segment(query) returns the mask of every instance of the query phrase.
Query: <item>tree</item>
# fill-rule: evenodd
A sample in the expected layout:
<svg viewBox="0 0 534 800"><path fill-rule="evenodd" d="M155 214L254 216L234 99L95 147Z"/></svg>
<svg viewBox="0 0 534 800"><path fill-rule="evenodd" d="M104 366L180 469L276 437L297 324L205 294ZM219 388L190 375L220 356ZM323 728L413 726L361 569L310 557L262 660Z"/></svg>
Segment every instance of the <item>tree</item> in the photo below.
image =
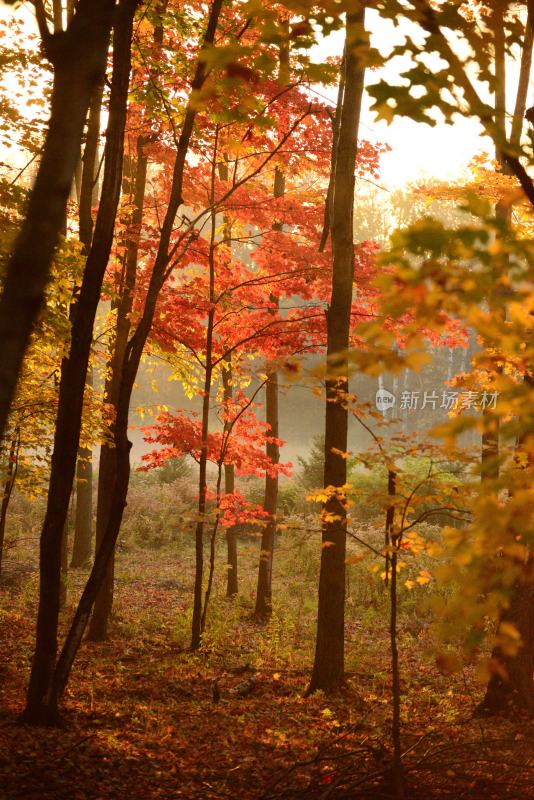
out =
<svg viewBox="0 0 534 800"><path fill-rule="evenodd" d="M78 201L79 235L86 257L90 250L94 224L92 214L93 203L97 194L96 183L98 148L100 135L101 110L103 95L103 83L95 87L89 110L86 139L82 162L82 168ZM92 441L88 446L81 447L79 452L76 475L76 505L74 535L71 564L73 568L85 567L89 565L92 553L92 492L93 488L92 473ZM87 381L89 387L92 383L92 370Z"/></svg>
<svg viewBox="0 0 534 800"><path fill-rule="evenodd" d="M338 690L344 678L344 635L346 508L344 492L347 476L346 464L348 413L344 399L348 392L348 372L347 351L349 343L354 272L353 217L355 170L358 142L359 117L364 86L365 61L360 52L367 42L364 26L364 7L360 6L355 13L347 13L344 59L336 113L339 119L334 145L330 215L332 244L332 292L327 314L327 358L324 486L331 494L324 507L323 516L317 635L313 669L308 692Z"/></svg>
<svg viewBox="0 0 534 800"><path fill-rule="evenodd" d="M272 611L272 568L276 529L277 525L276 521L278 502L278 473L272 474L266 473L263 511L269 515L262 532L255 606L255 616L260 619L270 616ZM275 440L278 439L279 431L278 396L278 377L276 368L272 369L267 365L268 373L265 390L266 421ZM279 81L282 86L290 82L290 55L288 45L284 43L280 49L280 58ZM285 176L278 166L275 170L273 193L275 198L283 197L285 193ZM279 450L277 442L267 442L266 455L273 464L277 464L279 460ZM277 298L272 295L270 299L278 306ZM274 223L281 229L282 223Z"/></svg>
<svg viewBox="0 0 534 800"><path fill-rule="evenodd" d="M54 671L47 699L46 719L57 720L58 704L84 633L98 592L104 580L119 532L127 495L130 471L128 425L130 399L144 347L150 331L156 308L159 293L166 279L168 266L177 248L169 251L177 211L182 201L182 191L185 163L196 115L196 111L189 101L177 146L170 195L144 305L138 324L126 347L122 365L114 432L116 452L116 470L113 484L112 499L106 531L96 555L92 570L81 596L70 628ZM219 0L215 0L208 20L204 43L213 43L221 7ZM206 68L204 60L199 60L192 84L192 91L198 91L206 79Z"/></svg>
<svg viewBox="0 0 534 800"><path fill-rule="evenodd" d="M52 684L57 648L57 633L59 602L62 540L74 477L79 441L84 391L95 316L112 242L114 226L120 191L124 133L129 82L131 41L137 0L122 0L114 32L114 52L112 86L102 194L90 251L88 255L80 289L74 303L70 349L62 364L57 417L47 509L41 536L40 559L40 589L35 651L24 718L28 722L40 724L55 724L58 718L57 701Z"/></svg>
<svg viewBox="0 0 534 800"><path fill-rule="evenodd" d="M43 3L39 0L35 5L44 54L55 70L49 126L36 179L28 201L26 215L10 258L0 301L0 431L4 431L22 363L37 316L42 306L54 251L64 224L66 205L79 156L81 139L91 96L104 71L115 0L80 0L66 30L53 33L49 32Z"/></svg>
<svg viewBox="0 0 534 800"><path fill-rule="evenodd" d="M504 1L471 9L471 13L465 14L462 8L446 3L436 9L426 0L414 0L408 8L401 9L398 3L386 3L390 11L403 14L417 23L425 35L424 44L416 44L411 40L396 51L409 52L418 65L408 72L409 88L396 87L390 92L381 83L370 89L375 98L375 109L387 119L394 105L413 117L432 122L428 114L429 109L438 108L448 120L461 107L444 99L439 82L430 79L428 68L423 63L422 53L435 52L448 64L441 75L452 90L453 99L461 90L463 103L469 113L479 120L484 131L494 142L499 160L508 173L514 176L530 204L534 208L534 184L523 162L532 163L532 155L521 143L521 122L524 113L525 93L531 62L531 41L534 16L534 4L529 0L527 20L521 19L523 7ZM500 625L510 624L510 614L517 616L517 629L523 632L522 654L512 669L510 659L499 645L494 651L495 674L490 680L487 695L482 707L492 712L509 707L510 698L524 707L531 708L534 704L532 686L532 668L534 647L533 630L529 608L530 559L526 559L522 576L511 591L509 608ZM513 43L519 43L523 54L513 123L508 135L505 123L506 102L505 93L505 51ZM470 62L476 67L481 79L495 89L495 103L493 107L483 101L469 73L465 63L444 33L444 28L452 29L456 36L470 42ZM487 429L484 436L484 473L487 489L499 487L503 479L498 474L498 433L500 422L494 416L491 429ZM506 317L506 307L497 298L496 286L490 286L489 290L493 305ZM423 88L423 94L415 101L413 95L414 85ZM498 206L498 213L505 218L508 200ZM533 367L528 362L524 371L525 382ZM493 52L487 48L488 39L493 45Z"/></svg>

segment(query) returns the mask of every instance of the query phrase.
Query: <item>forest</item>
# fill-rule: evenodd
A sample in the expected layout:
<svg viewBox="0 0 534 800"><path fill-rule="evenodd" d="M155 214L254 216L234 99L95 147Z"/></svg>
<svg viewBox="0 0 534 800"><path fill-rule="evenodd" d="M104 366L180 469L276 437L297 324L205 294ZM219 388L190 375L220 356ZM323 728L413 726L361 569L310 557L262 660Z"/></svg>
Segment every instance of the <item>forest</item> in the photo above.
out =
<svg viewBox="0 0 534 800"><path fill-rule="evenodd" d="M534 0L0 0L0 800L356 800L478 800L534 798L534 92L533 73Z"/></svg>

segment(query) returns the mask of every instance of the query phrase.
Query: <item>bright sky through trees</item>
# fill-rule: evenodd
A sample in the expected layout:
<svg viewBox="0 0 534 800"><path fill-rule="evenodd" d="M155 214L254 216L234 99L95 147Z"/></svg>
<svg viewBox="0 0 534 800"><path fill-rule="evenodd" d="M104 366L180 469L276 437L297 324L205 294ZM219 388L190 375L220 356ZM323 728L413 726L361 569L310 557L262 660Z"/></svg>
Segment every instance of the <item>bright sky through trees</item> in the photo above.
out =
<svg viewBox="0 0 534 800"><path fill-rule="evenodd" d="M452 180L464 174L470 160L483 147L492 152L491 141L480 137L480 125L470 117L456 118L453 125L437 125L433 128L405 117L396 117L391 125L374 119L374 115L369 109L370 99L365 96L361 121L362 135L372 141L388 143L392 150L382 156L380 185L388 189L404 187L409 183L435 178L441 180ZM383 53L409 28L405 21L396 28L374 15L376 19L375 43ZM312 57L318 61L324 58L341 55L343 44L343 32L335 32L312 50ZM0 6L0 18L15 15L24 22L29 32L38 33L33 13L26 3L14 11ZM383 68L380 72L394 83L397 79L399 64L398 59L395 64ZM322 95L335 104L336 89L319 89ZM511 81L515 77L511 69Z"/></svg>

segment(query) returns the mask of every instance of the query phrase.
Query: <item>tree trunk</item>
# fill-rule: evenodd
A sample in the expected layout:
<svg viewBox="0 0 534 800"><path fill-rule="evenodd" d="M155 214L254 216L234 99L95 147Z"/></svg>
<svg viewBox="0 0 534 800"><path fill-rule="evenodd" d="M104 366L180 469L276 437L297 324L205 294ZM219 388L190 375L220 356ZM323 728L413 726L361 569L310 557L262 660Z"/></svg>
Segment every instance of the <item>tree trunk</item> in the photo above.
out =
<svg viewBox="0 0 534 800"><path fill-rule="evenodd" d="M49 126L36 179L29 200L26 215L9 261L0 304L0 435L4 430L23 359L35 321L44 301L44 295L53 256L64 222L67 202L80 152L80 145L88 107L94 87L100 80L104 72L112 17L115 0L80 0L66 31L53 34L43 32L43 45L47 56L54 66L54 75Z"/></svg>
<svg viewBox="0 0 534 800"><path fill-rule="evenodd" d="M97 163L103 89L102 81L95 88L89 111L86 141L82 162L79 202L79 238L87 255L91 247L93 232L93 223L92 210L94 195L95 174ZM84 447L79 449L76 477L76 516L74 530L74 537L71 568L80 568L89 566L92 553L92 494L93 490L92 479L92 449ZM92 370L87 381L88 386L92 384Z"/></svg>
<svg viewBox="0 0 534 800"><path fill-rule="evenodd" d="M276 519L278 500L278 474L272 475L267 473L265 479L265 488L263 510L269 515L262 532L255 610L255 616L259 619L265 619L271 616L272 610L272 567L277 523ZM265 406L266 421L270 427L269 435L278 439L279 428L278 401L278 378L276 370L270 372L266 383ZM269 441L266 446L266 453L273 465L277 465L279 461L279 445Z"/></svg>
<svg viewBox="0 0 534 800"><path fill-rule="evenodd" d="M119 4L113 42L113 69L103 188L94 234L73 316L70 351L62 366L47 508L41 537L40 560L40 585L36 643L24 720L31 723L54 724L57 720L57 709L52 697L52 678L56 661L62 537L72 489L79 443L83 400L95 316L113 239L114 225L120 193L124 137L129 81L133 21L137 0L124 0Z"/></svg>
<svg viewBox="0 0 534 800"><path fill-rule="evenodd" d="M215 212L212 212L212 230L210 246L210 307L207 324L206 336L205 375L202 411L202 440L199 464L199 483L198 515L195 533L195 573L191 638L191 651L200 649L205 617L202 613L202 605L204 529L204 524L207 507L207 472L208 450L209 417L212 381L212 347L214 324L214 249L215 243L214 239L216 223Z"/></svg>
<svg viewBox="0 0 534 800"><path fill-rule="evenodd" d="M534 560L531 555L521 580L516 582L511 591L509 607L502 613L500 621L512 624L521 636L521 646L516 656L507 655L500 647L494 647L490 664L492 672L483 701L478 708L478 713L488 715L524 713L534 715Z"/></svg>
<svg viewBox="0 0 534 800"><path fill-rule="evenodd" d="M6 476L0 509L0 577L1 577L7 515L13 489L15 484L18 461L18 454L20 446L20 430L17 430L11 441L8 457Z"/></svg>
<svg viewBox="0 0 534 800"><path fill-rule="evenodd" d="M511 714L521 711L530 715L534 713L534 558L530 552L520 574L511 589L508 606L501 614L499 623L507 623L512 625L520 635L521 645L516 657L508 655L498 645L493 649L490 664L492 674L487 686L485 695L477 710L477 713L486 715ZM524 468L532 474L534 467L533 456L525 436L527 464ZM525 381L532 389L534 386L534 373L530 372L525 375ZM517 447L520 451L523 444L520 440Z"/></svg>
<svg viewBox="0 0 534 800"><path fill-rule="evenodd" d="M147 175L148 159L144 151L146 140L145 136L139 135L136 141L136 157L125 159L124 180L124 193L130 195L133 208L128 228L124 261L119 291L120 296L116 308L116 322L115 335L110 344L111 369L105 387L106 401L117 415L122 365L131 328L130 315L133 307L140 236L143 218ZM111 505L110 487L115 484L117 465L116 450L114 444L114 423L107 430L107 438L101 446L99 463L96 528L96 549L100 547L108 524ZM105 641L108 637L108 629L113 607L114 594L115 552L113 551L109 561L105 577L97 595L87 636L90 641ZM156 16L154 31L154 45L160 49L163 42L163 28L159 21L167 6L167 0L159 0L154 9Z"/></svg>
<svg viewBox="0 0 534 800"><path fill-rule="evenodd" d="M263 509L268 515L262 532L255 607L255 617L260 620L269 618L272 613L272 572L277 521L279 478L276 472L273 476L266 472ZM270 435L277 439L279 435L278 387L278 376L276 370L268 369L268 377L265 389L265 413L266 421L270 428ZM290 79L290 55L288 43L284 43L280 46L279 63L279 83L283 86L287 86ZM276 166L275 171L273 192L275 199L285 196L285 176L280 168ZM279 465L279 449L278 444L270 442L266 444L266 455L273 465ZM273 229L282 231L283 223L275 223ZM278 299L271 294L270 301L278 306ZM284 21L284 31L289 34L289 23Z"/></svg>
<svg viewBox="0 0 534 800"><path fill-rule="evenodd" d="M226 530L227 550L227 597L232 597L238 594L238 565L237 542L237 532L235 526L231 526ZM226 408L231 403L233 396L232 369L231 354L225 360L222 371L224 398ZM235 487L235 469L234 465L225 463L224 468L225 490L225 494L233 494ZM225 430L228 430L229 422L225 422Z"/></svg>
<svg viewBox="0 0 534 800"><path fill-rule="evenodd" d="M115 335L111 345L111 370L105 386L106 403L116 412L119 394L121 371L131 326L130 319L134 299L140 232L143 218L148 159L144 151L145 141L144 136L138 136L136 146L135 176L129 175L133 207L127 239L123 273L121 279L122 293L116 309L117 314ZM110 487L114 484L116 469L116 455L114 443L114 427L113 422L101 447L99 466L96 529L96 549L100 547L107 527L111 503ZM110 560L105 579L97 597L88 633L88 639L95 641L103 641L107 639L109 622L113 604L114 576L114 553Z"/></svg>
<svg viewBox="0 0 534 800"><path fill-rule="evenodd" d="M88 448L80 448L78 458L76 473L76 501L74 534L72 556L70 564L71 568L86 568L90 564L92 552L92 450Z"/></svg>
<svg viewBox="0 0 534 800"><path fill-rule="evenodd" d="M365 67L358 55L357 45L362 45L366 38L364 28L364 7L354 14L347 14L345 54L345 80L336 152L332 210L332 242L333 262L331 299L327 312L327 353L324 486L332 494L323 507L322 542L319 587L317 636L314 663L308 693L318 690L332 692L340 688L344 677L344 616L345 594L346 509L343 490L347 477L347 460L343 457L347 450L348 412L344 399L348 391L348 365L346 353L349 343L354 268L353 215L355 176L354 176L361 103L363 92Z"/></svg>
<svg viewBox="0 0 534 800"><path fill-rule="evenodd" d="M522 711L534 715L534 560L530 555L520 578L512 587L508 607L501 615L500 621L512 624L520 634L522 645L516 657L508 656L499 646L493 649L491 660L492 674L486 688L485 697L477 709L479 713L489 715ZM514 147L520 144L532 58L533 37L532 18L530 13L527 20L510 142ZM496 109L501 109L505 104L504 90L505 82L504 57L504 43L499 32L502 25L502 5L498 4L495 9L497 98ZM498 204L496 212L503 219L509 219L509 209ZM525 382L534 386L534 379L531 373L526 373ZM504 110L500 110L500 125L504 126ZM489 477L483 461L482 478ZM498 465L489 476L498 478ZM533 470L529 453L528 469ZM487 437L483 442L483 452L487 441Z"/></svg>

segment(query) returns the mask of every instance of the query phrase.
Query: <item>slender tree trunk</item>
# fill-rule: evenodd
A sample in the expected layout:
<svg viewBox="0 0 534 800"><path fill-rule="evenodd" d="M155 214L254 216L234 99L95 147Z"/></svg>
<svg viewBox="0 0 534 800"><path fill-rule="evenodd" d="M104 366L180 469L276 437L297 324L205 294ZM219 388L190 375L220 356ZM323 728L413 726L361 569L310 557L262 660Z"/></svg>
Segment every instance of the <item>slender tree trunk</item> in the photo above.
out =
<svg viewBox="0 0 534 800"><path fill-rule="evenodd" d="M20 430L17 430L11 441L8 457L7 469L0 509L0 578L1 576L7 515L13 489L15 484L18 464L18 454L20 446Z"/></svg>
<svg viewBox="0 0 534 800"><path fill-rule="evenodd" d="M55 32L63 30L63 15L62 0L53 0L53 26Z"/></svg>
<svg viewBox="0 0 534 800"><path fill-rule="evenodd" d="M492 18L492 25L494 37L495 93L495 124L501 141L506 141L506 71L504 29L504 14L507 0L496 0L493 7ZM488 409L482 411L483 423L481 450L481 475L483 480L499 478L499 421L497 416ZM496 211L496 216L506 222L509 218L509 211L507 206L497 202ZM507 172L506 160L500 148L496 146L496 159L504 172ZM492 302L491 296L488 300L491 308ZM493 312L501 314L500 309Z"/></svg>
<svg viewBox="0 0 534 800"><path fill-rule="evenodd" d="M169 249L177 211L182 201L182 190L185 165L196 114L195 108L189 103L178 142L170 194L154 265L141 318L132 337L128 341L122 365L114 433L116 456L115 478L109 493L112 499L106 531L96 555L92 570L81 597L56 667L49 699L50 710L55 710L56 720L59 699L65 687L91 613L98 592L102 584L115 547L127 498L130 469L130 452L131 444L128 439L128 426L130 401L141 358L152 324L160 291L165 280L171 255ZM214 0L209 17L203 45L213 43L223 0ZM202 87L206 77L206 63L199 58L191 90L196 91Z"/></svg>
<svg viewBox="0 0 534 800"><path fill-rule="evenodd" d="M269 515L262 532L255 609L255 616L259 619L265 619L271 616L272 610L272 568L277 524L278 490L278 473L272 474L267 473L265 479L265 489L263 509ZM278 376L276 370L270 372L266 383L265 406L266 421L270 427L269 435L278 439L279 431L278 394ZM267 442L266 447L266 454L273 465L277 465L279 461L279 445L274 442Z"/></svg>
<svg viewBox="0 0 534 800"><path fill-rule="evenodd" d="M207 320L205 358L205 377L202 410L202 440L199 464L199 488L198 515L195 533L195 574L191 642L191 650L198 650L201 644L201 638L205 622L202 612L203 556L204 523L207 507L207 476L209 417L212 381L213 336L215 316L214 302L215 296L215 267L214 256L216 221L216 215L214 210L211 215L211 233L209 257L209 268L210 276L209 297L210 307ZM216 147L213 159L214 165L216 158ZM212 204L214 199L212 194Z"/></svg>
<svg viewBox="0 0 534 800"><path fill-rule="evenodd" d="M103 95L103 81L95 87L89 111L86 139L82 162L79 198L79 237L84 249L85 255L89 254L92 241L94 225L92 211L100 132L101 110ZM92 553L92 448L83 447L79 449L76 476L76 513L71 568L81 568L89 565ZM88 373L87 385L92 385L92 369Z"/></svg>
<svg viewBox="0 0 534 800"><path fill-rule="evenodd" d="M226 530L227 550L227 596L232 597L238 594L238 568L237 535L236 526L231 526ZM224 399L226 408L230 407L233 397L233 380L231 354L225 358L222 372ZM235 490L235 465L224 463L225 494L232 494ZM225 425L225 432L227 432L230 423L226 420Z"/></svg>
<svg viewBox="0 0 534 800"><path fill-rule="evenodd" d="M45 51L54 68L54 78L49 126L37 175L30 197L25 218L9 262L0 303L0 435L4 430L22 362L36 318L42 306L51 263L65 219L66 205L79 156L81 140L88 107L94 87L103 75L108 47L114 0L79 0L76 12L71 19L67 29L56 34L43 33Z"/></svg>
<svg viewBox="0 0 534 800"><path fill-rule="evenodd" d="M198 516L195 531L195 572L191 637L191 650L195 651L200 648L202 628L201 622L202 612L203 559L204 516L206 511L207 477L207 423L209 412L209 396L205 387L202 414L202 446L199 467L199 496L197 512ZM211 370L206 369L205 386L209 385L209 393L211 386ZM208 322L208 326L212 328L213 322Z"/></svg>
<svg viewBox="0 0 534 800"><path fill-rule="evenodd" d="M277 522L279 480L278 473L270 474L266 472L263 510L268 516L262 531L255 606L255 617L260 620L269 618L272 613L272 573ZM270 436L277 439L279 435L278 378L277 371L268 367L268 376L265 388L265 418L270 430ZM290 79L290 53L288 44L284 42L280 47L279 60L279 83L283 86L287 86ZM285 196L285 175L277 165L275 171L273 192L275 199ZM266 447L266 456L275 467L279 462L279 445L275 442L267 442ZM274 230L283 231L283 223L275 223ZM278 307L278 298L271 294L270 301ZM284 23L284 31L289 34L289 24L286 19Z"/></svg>
<svg viewBox="0 0 534 800"><path fill-rule="evenodd" d="M231 598L238 594L238 567L237 534L236 526L232 526L226 529L227 555L227 597ZM233 382L232 359L230 352L224 359L222 372L223 390L223 397L226 411L230 406L233 399ZM224 463L225 494L232 494L235 490L235 465ZM230 250L230 256L232 249L232 236L231 223L226 215L224 221L224 240ZM225 158L219 164L219 178L228 182L228 165ZM224 434L228 435L232 424L226 419L224 426Z"/></svg>
<svg viewBox="0 0 534 800"><path fill-rule="evenodd" d="M354 266L353 230L354 178L360 111L363 92L365 66L358 54L357 46L365 43L364 8L360 8L355 14L347 14L345 54L345 78L335 162L331 231L333 260L331 300L327 312L327 354L324 485L331 494L324 508L318 606L318 622L314 664L308 693L318 690L329 692L338 690L344 679L344 628L346 533L346 507L344 492L347 476L347 460L343 457L347 450L348 414L345 399L348 389L348 365L346 353L349 344Z"/></svg>
<svg viewBox="0 0 534 800"><path fill-rule="evenodd" d="M533 684L534 668L534 559L531 555L524 567L522 577L512 587L508 608L502 613L500 622L511 623L521 636L521 645L516 656L507 655L500 646L493 649L490 667L492 672L483 701L478 708L478 713L482 715L516 714L519 712L534 716L534 688Z"/></svg>
<svg viewBox="0 0 534 800"><path fill-rule="evenodd" d="M520 711L534 716L534 557L530 551L520 569L520 574L510 591L508 607L501 613L499 623L511 624L520 635L521 644L517 655L511 657L499 645L493 649L490 663L491 676L487 686L485 695L477 710L482 715L514 714ZM534 459L526 437L524 442L518 442L518 452L525 444L527 465L524 467L531 475L530 483L534 474ZM530 372L525 375L525 381L534 389L534 372Z"/></svg>
<svg viewBox="0 0 534 800"><path fill-rule="evenodd" d="M70 564L71 568L85 568L90 564L92 552L92 451L88 448L80 448L76 472L76 499L75 520L72 556Z"/></svg>
<svg viewBox="0 0 534 800"><path fill-rule="evenodd" d="M520 576L512 588L508 607L501 615L500 622L512 624L520 634L522 645L516 658L509 656L498 646L493 649L491 661L492 672L484 698L478 709L479 713L488 715L523 711L534 715L534 560L530 554ZM516 147L520 144L532 58L533 37L532 20L530 12L526 26L510 143ZM502 23L502 3L494 9L496 38L496 82L498 91L496 105L497 110L503 106L505 77L504 64L504 44L500 30ZM498 205L495 212L503 219L509 219L509 209ZM534 386L533 373L527 373L524 381ZM490 473L490 477L498 477L498 466ZM483 463L482 478L489 477ZM505 124L502 110L500 114L501 126ZM532 464L530 459L526 469L532 470Z"/></svg>
<svg viewBox="0 0 534 800"><path fill-rule="evenodd" d="M120 299L117 305L115 335L111 345L111 370L105 386L105 394L106 402L116 415L122 366L131 326L130 315L132 310L135 290L140 235L144 209L148 160L144 150L146 142L145 137L139 136L136 143L135 175L131 175L131 168L125 172L125 179L130 185L126 189L132 196L133 207L126 246L124 265L121 281ZM96 547L99 548L106 531L111 503L110 488L114 483L116 470L116 449L113 442L113 422L101 447L99 466L96 532ZM110 560L104 582L97 597L87 637L93 641L103 641L107 638L108 626L113 604L114 574L114 554Z"/></svg>
<svg viewBox="0 0 534 800"><path fill-rule="evenodd" d="M215 570L216 540L219 524L219 513L221 498L222 468L222 463L218 464L218 473L216 487L216 496L215 505L217 512L213 524L210 539L210 554L207 586L204 596L204 602L201 617L201 635L205 630L208 608L212 589Z"/></svg>
<svg viewBox="0 0 534 800"><path fill-rule="evenodd" d="M395 531L395 508L394 503L396 492L396 473L389 468L388 473L388 495L392 502L386 512L386 541L387 549L386 562L390 564L391 569L390 582L390 642L392 677L392 729L393 757L392 777L396 800L404 800L405 795L404 774L402 759L401 736L401 691L397 625L398 611L398 584L397 580L398 556L402 535ZM386 566L386 575L388 570Z"/></svg>
<svg viewBox="0 0 534 800"><path fill-rule="evenodd" d="M47 509L41 537L40 560L40 587L36 642L24 719L28 722L50 724L57 722L57 707L52 694L52 680L56 658L60 584L61 542L73 484L80 433L83 399L94 322L104 276L112 244L114 225L120 193L124 137L129 81L133 21L137 0L122 0L119 6L114 34L114 55L103 191L93 238L73 316L70 351L62 366Z"/></svg>
<svg viewBox="0 0 534 800"><path fill-rule="evenodd" d="M125 255L117 304L115 334L110 343L110 354L111 368L105 387L106 402L116 416L121 378L121 371L131 327L130 316L133 308L140 237L144 211L148 161L145 151L146 137L140 134L135 142L135 159L129 158L125 159L124 180L124 193L130 195L133 207L127 237ZM107 430L107 436L100 449L96 523L96 549L100 547L108 525L111 503L109 488L115 482L117 466L116 449L114 443L114 423ZM105 641L108 636L108 628L112 612L114 597L115 551L110 558L105 578L96 599L87 636L90 641ZM157 15L154 31L154 44L160 49L163 41L163 29ZM156 15L164 14L168 0L159 0L154 9Z"/></svg>

